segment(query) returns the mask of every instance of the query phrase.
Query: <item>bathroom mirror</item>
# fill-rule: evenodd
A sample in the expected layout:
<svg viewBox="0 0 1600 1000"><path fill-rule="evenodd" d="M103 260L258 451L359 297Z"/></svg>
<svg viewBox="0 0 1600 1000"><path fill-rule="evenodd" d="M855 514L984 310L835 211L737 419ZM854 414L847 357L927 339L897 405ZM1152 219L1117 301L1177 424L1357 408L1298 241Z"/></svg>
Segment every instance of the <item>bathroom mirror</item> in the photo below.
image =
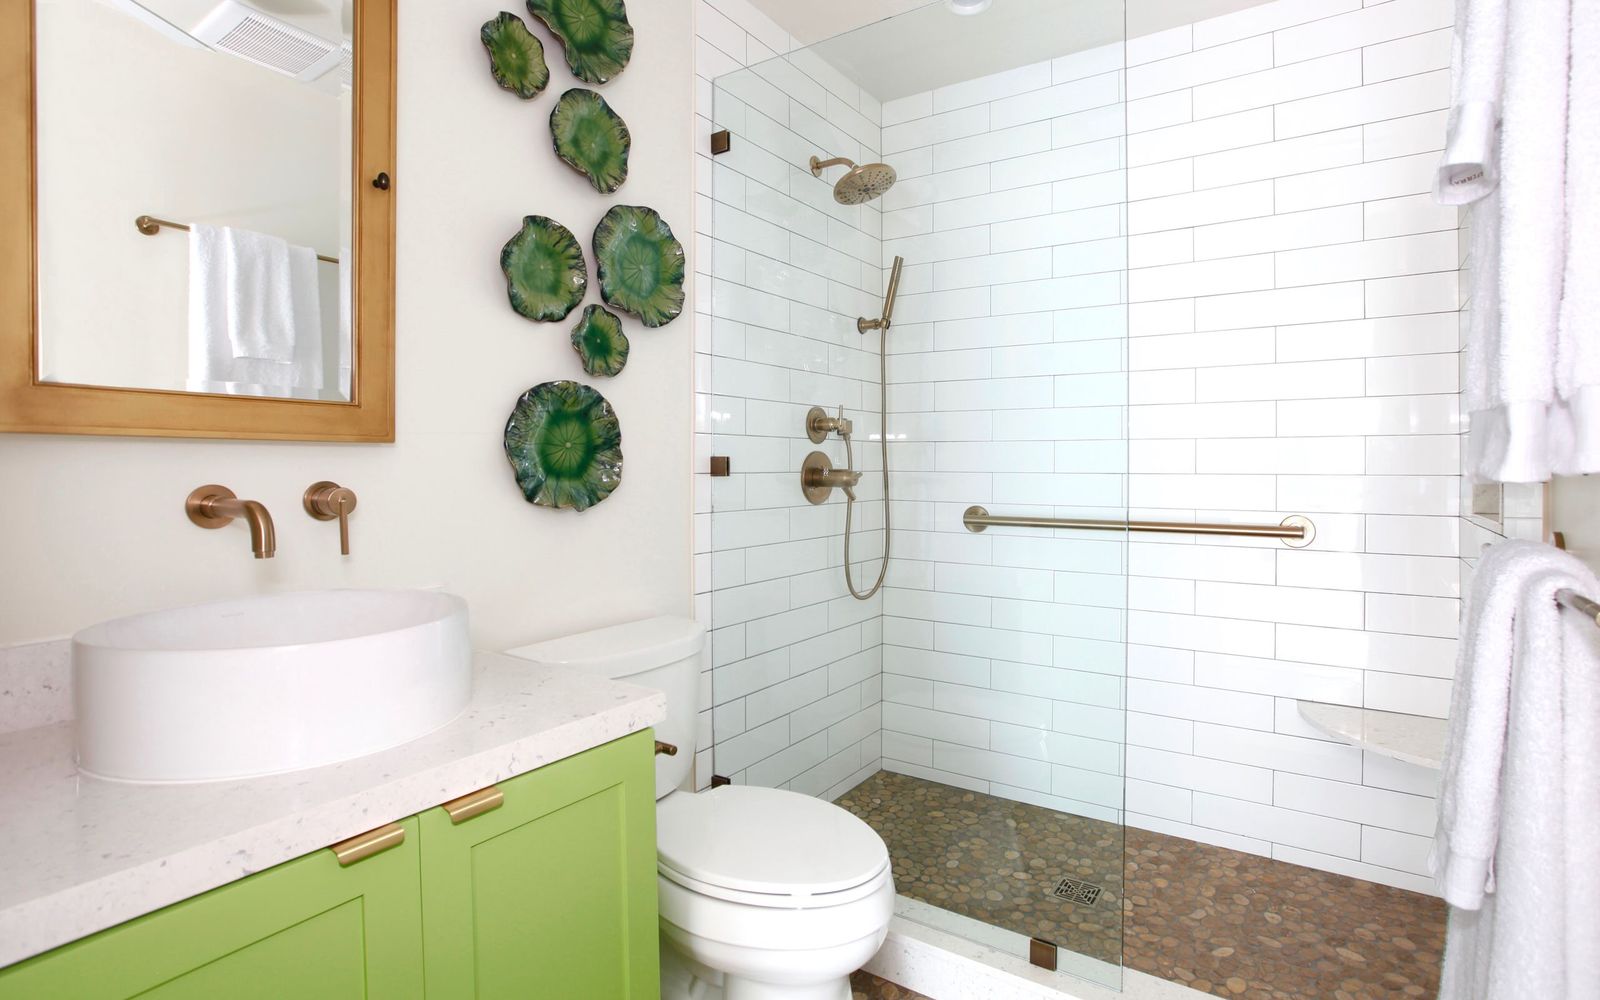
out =
<svg viewBox="0 0 1600 1000"><path fill-rule="evenodd" d="M393 440L394 0L7 0L0 10L0 199L9 220L0 242L0 426L7 431L360 441Z"/></svg>

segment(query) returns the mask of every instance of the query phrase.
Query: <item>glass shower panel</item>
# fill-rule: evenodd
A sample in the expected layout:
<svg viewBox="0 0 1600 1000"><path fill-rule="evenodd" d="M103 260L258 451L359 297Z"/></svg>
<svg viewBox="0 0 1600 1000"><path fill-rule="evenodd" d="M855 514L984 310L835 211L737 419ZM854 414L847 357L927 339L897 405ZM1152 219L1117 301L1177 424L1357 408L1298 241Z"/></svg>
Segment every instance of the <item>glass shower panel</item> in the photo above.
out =
<svg viewBox="0 0 1600 1000"><path fill-rule="evenodd" d="M957 17L942 2L727 73L713 82L707 131L727 131L728 149L702 163L701 453L727 458L726 474L710 478L707 549L714 661L710 682L711 774L826 797L871 823L891 849L900 915L1066 974L1121 984L1126 626L1127 335L1124 14L1122 1L1004 0L978 17ZM1047 524L1057 518L1105 520L1117 527L1066 529ZM984 516L1046 520L1046 525L982 524Z"/></svg>

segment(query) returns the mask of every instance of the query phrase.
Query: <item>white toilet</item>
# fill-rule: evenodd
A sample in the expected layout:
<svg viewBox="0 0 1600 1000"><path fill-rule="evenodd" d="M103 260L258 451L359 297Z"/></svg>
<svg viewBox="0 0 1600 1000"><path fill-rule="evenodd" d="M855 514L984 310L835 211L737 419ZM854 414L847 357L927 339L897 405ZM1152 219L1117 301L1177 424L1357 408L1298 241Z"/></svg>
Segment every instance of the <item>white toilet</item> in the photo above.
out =
<svg viewBox="0 0 1600 1000"><path fill-rule="evenodd" d="M662 939L662 997L666 1000L850 1000L849 974L873 957L887 935L895 894L886 845L866 823L830 802L787 790L732 785L694 794L690 775L695 753L697 689L707 662L704 627L690 620L664 617L602 629L514 649L508 653L545 664L586 670L666 692L668 717L656 728L656 739L678 747L677 755L657 757L658 880Z"/></svg>

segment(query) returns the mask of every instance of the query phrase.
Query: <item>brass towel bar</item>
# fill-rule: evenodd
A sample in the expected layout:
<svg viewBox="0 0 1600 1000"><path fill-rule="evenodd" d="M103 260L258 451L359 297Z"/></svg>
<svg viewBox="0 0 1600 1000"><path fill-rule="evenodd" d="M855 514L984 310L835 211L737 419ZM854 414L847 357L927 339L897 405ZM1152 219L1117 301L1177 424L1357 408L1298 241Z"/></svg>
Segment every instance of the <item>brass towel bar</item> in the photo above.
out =
<svg viewBox="0 0 1600 1000"><path fill-rule="evenodd" d="M157 235L161 229L166 228L184 231L191 231L191 225L163 219L149 215L139 215L135 221L136 227L140 233L149 236ZM339 258L317 254L317 259L323 262L335 264L340 263Z"/></svg>
<svg viewBox="0 0 1600 1000"><path fill-rule="evenodd" d="M1564 589L1557 592L1556 599L1558 603L1578 611L1594 620L1597 626L1600 626L1600 603L1590 599L1571 590Z"/></svg>
<svg viewBox="0 0 1600 1000"><path fill-rule="evenodd" d="M964 526L971 532L981 532L992 526L1067 529L1268 538L1278 539L1293 547L1308 546L1315 536L1315 525L1303 515L1292 515L1277 525L1260 524L1088 519L991 515L985 507L974 505L966 510L963 517Z"/></svg>

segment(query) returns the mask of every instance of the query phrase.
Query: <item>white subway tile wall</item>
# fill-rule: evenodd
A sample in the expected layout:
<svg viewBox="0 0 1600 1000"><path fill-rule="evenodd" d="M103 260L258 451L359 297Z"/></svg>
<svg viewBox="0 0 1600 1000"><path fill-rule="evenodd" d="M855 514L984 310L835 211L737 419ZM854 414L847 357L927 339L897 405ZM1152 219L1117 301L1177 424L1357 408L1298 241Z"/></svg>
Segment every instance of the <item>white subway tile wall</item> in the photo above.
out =
<svg viewBox="0 0 1600 1000"><path fill-rule="evenodd" d="M876 313L885 276L880 266L882 221L879 206L840 207L830 194L841 167L817 179L806 169L810 156L880 160L883 112L874 98L798 47L782 29L744 0L700 0L697 13L698 247L695 306L697 328L696 569L697 615L712 631L712 665L703 681L696 786L705 788L713 775L833 797L880 769L881 597L860 605L846 594L842 574L844 514L840 496L818 508L806 503L798 487L799 462L814 446L843 467L846 453L837 440L816 447L804 436L805 415L811 404L844 411L856 424L856 469L877 470L877 346L855 331L856 315ZM870 581L884 544L881 483L870 475L861 484L852 556ZM734 134L731 152L712 158L709 134L724 127ZM712 455L730 458L730 477L709 477ZM975 114L987 115L987 102L975 95ZM979 218L1006 208L973 206Z"/></svg>
<svg viewBox="0 0 1600 1000"><path fill-rule="evenodd" d="M1224 17L883 103L792 66L718 96L717 115L735 131L735 153L703 164L701 395L706 449L734 456L735 478L703 486L702 583L718 649L714 681L718 772L823 792L881 766L1427 892L1423 854L1434 808L1432 775L1327 740L1298 720L1296 698L1443 716L1448 704L1464 563L1457 335L1463 278L1457 218L1426 195L1445 131L1450 0L1278 0ZM881 606L841 596L841 510L795 504L804 406L846 404L861 430L876 422L875 359L850 322L875 310L884 267L897 254L907 259L888 377L895 552ZM1317 541L1303 551L1264 541L962 529L960 512L971 503L1002 513L1274 522L1300 512L1317 522ZM798 165L813 152L876 155L867 122L882 120L882 153L903 179L877 206L838 211ZM709 0L722 67L738 66L737 35L714 18L751 16L744 0ZM866 504L862 554L881 552L881 505ZM806 678L829 658L864 657L834 671L860 690ZM747 25L744 59L778 48ZM875 450L857 447L857 467L874 468ZM795 662L808 642L829 647Z"/></svg>

